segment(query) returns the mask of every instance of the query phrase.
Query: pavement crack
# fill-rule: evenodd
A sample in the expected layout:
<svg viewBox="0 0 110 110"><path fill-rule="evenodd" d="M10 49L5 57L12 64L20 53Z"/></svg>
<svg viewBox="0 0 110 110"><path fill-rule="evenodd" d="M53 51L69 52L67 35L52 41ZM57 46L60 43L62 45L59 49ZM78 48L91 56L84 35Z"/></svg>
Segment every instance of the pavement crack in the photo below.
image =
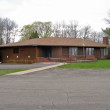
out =
<svg viewBox="0 0 110 110"><path fill-rule="evenodd" d="M68 92L66 92L67 98L67 102L69 105L69 97Z"/></svg>

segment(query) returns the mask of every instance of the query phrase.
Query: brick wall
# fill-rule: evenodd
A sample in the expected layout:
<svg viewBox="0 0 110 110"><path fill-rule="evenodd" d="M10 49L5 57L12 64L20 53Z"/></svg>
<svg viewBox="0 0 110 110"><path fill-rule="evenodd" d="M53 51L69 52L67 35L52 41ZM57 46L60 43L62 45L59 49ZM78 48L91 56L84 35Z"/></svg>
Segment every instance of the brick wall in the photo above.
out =
<svg viewBox="0 0 110 110"><path fill-rule="evenodd" d="M94 50L94 54L97 59L100 59L101 57L101 52L100 48L95 48Z"/></svg>
<svg viewBox="0 0 110 110"><path fill-rule="evenodd" d="M37 62L38 58L37 60L38 57L42 57L42 48L40 47L19 47L19 53L13 53L13 47L9 47L7 48L0 48L0 51L2 55L2 61L6 63L9 63L7 62L12 63L10 62L15 63L32 63ZM76 56L69 56L69 47L52 47L52 57L50 58L58 58L53 60L57 61L56 60L62 61L60 60L72 60L70 59L68 58L75 58L79 59L83 58L83 49L82 47L78 47L78 55ZM106 58L102 56L101 55L101 51L100 49L102 48L95 48L94 51L94 56L99 59L102 58ZM92 58L91 57L93 58L93 56L86 56L86 57L90 58L88 57ZM7 57L8 55L8 59ZM17 57L18 55L18 59Z"/></svg>
<svg viewBox="0 0 110 110"><path fill-rule="evenodd" d="M61 58L62 56L62 47L52 47L52 57L55 58Z"/></svg>
<svg viewBox="0 0 110 110"><path fill-rule="evenodd" d="M2 58L2 62L7 63L32 63L36 62L36 51L35 47L19 47L19 53L13 53L13 48L15 47L10 47L6 48L1 48Z"/></svg>
<svg viewBox="0 0 110 110"><path fill-rule="evenodd" d="M69 47L62 47L62 57L64 58L68 58L69 56Z"/></svg>
<svg viewBox="0 0 110 110"><path fill-rule="evenodd" d="M103 44L107 44L108 46L108 38L107 37L103 37Z"/></svg>
<svg viewBox="0 0 110 110"><path fill-rule="evenodd" d="M36 57L41 57L42 55L42 48L40 47L36 47Z"/></svg>
<svg viewBox="0 0 110 110"><path fill-rule="evenodd" d="M83 55L83 48L82 47L78 47L78 55Z"/></svg>

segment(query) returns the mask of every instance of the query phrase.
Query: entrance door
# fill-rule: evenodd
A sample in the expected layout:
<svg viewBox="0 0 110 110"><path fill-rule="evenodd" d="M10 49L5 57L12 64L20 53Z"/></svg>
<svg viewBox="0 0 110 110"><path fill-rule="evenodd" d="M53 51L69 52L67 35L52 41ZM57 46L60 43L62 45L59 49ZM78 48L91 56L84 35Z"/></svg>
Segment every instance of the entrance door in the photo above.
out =
<svg viewBox="0 0 110 110"><path fill-rule="evenodd" d="M42 57L48 58L51 57L51 47L42 47Z"/></svg>

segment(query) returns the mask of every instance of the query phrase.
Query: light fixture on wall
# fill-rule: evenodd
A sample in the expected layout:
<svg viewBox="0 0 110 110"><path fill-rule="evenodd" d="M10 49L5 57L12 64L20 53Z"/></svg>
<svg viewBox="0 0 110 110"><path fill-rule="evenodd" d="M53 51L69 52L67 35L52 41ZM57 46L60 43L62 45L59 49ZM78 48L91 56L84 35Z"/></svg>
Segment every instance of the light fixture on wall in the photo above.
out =
<svg viewBox="0 0 110 110"><path fill-rule="evenodd" d="M27 57L30 58L30 56Z"/></svg>
<svg viewBox="0 0 110 110"><path fill-rule="evenodd" d="M17 58L18 60L18 55Z"/></svg>
<svg viewBox="0 0 110 110"><path fill-rule="evenodd" d="M8 55L7 58L8 60Z"/></svg>

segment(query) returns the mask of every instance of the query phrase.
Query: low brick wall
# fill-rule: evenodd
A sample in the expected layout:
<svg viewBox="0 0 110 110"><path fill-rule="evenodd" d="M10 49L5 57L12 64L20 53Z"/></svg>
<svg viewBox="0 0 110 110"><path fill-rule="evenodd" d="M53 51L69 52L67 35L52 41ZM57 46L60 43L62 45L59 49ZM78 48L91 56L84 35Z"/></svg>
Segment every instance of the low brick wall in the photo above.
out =
<svg viewBox="0 0 110 110"><path fill-rule="evenodd" d="M96 56L86 56L86 57L87 60L91 60L96 61L98 59L94 57Z"/></svg>
<svg viewBox="0 0 110 110"><path fill-rule="evenodd" d="M101 59L109 59L108 56L101 56Z"/></svg>
<svg viewBox="0 0 110 110"><path fill-rule="evenodd" d="M50 59L48 58L41 57L37 57L36 60L36 62L50 62Z"/></svg>
<svg viewBox="0 0 110 110"><path fill-rule="evenodd" d="M98 59L93 56L89 56L85 57L81 56L75 57L77 56L74 57L70 56L72 57L62 58L47 58L41 57L37 57L36 61L39 62L77 62L79 60L85 60L96 61Z"/></svg>
<svg viewBox="0 0 110 110"><path fill-rule="evenodd" d="M9 60L5 61L5 63L17 63L30 64L35 63L35 61L31 60ZM4 63L4 62L3 62L3 63Z"/></svg>

